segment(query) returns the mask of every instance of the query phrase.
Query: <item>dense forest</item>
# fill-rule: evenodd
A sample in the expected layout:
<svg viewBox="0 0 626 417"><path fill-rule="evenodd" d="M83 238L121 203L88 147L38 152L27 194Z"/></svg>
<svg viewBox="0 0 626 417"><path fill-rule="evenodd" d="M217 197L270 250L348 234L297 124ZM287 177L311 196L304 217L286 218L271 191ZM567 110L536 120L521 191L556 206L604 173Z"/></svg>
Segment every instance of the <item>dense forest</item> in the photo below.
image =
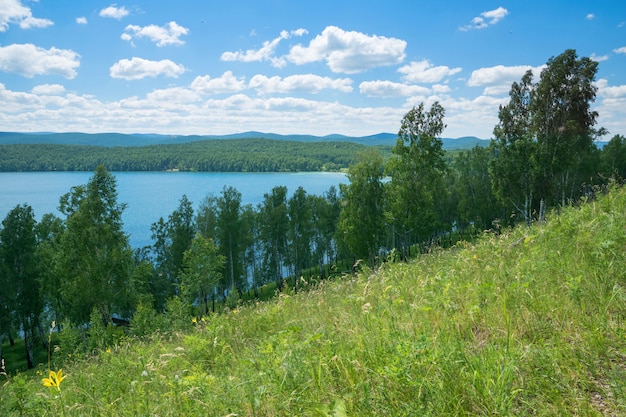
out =
<svg viewBox="0 0 626 417"><path fill-rule="evenodd" d="M46 144L10 144L0 145L0 172L49 171L94 171L98 165L103 164L111 171L165 171L169 170L215 172L284 172L307 171L338 171L346 168L355 161L355 155L360 150L365 149L365 145L348 142L323 142L317 143L264 139L237 139L221 140L217 139L176 144L141 146L110 147L81 145Z"/></svg>
<svg viewBox="0 0 626 417"><path fill-rule="evenodd" d="M33 366L33 346L45 340L43 325L53 320L80 334L88 324L131 320L138 311L160 313L175 309L205 313L212 311L215 302L236 302L247 290L255 293L269 283L280 291L288 284L296 292L303 274L323 279L338 269L341 260L348 260L348 268L363 265L373 267L387 261L398 261L465 238L474 231L490 230L495 233L517 222L541 222L547 211L578 204L610 181L626 177L626 138L617 135L600 151L593 142L606 131L595 127L598 114L590 108L595 98L594 82L597 63L570 50L550 59L536 83L529 72L511 87L509 104L501 107L491 147L476 147L449 157L441 146L445 109L438 103L413 107L401 121L397 142L386 157L376 148L347 144L311 145L266 141L246 142L245 149L233 140L232 154L243 152L258 162L242 166L243 170L280 163L263 153L267 146L288 147L294 156L301 152L324 163L348 164L348 183L321 196L308 195L301 187L288 199L286 187L275 187L257 207L243 205L240 192L226 186L219 196L207 196L196 213L184 195L176 211L152 224L153 245L133 251L121 221L124 205L118 203L115 176L109 172L130 164L131 158L112 161L99 157L97 148L79 148L93 153L92 163L98 164L88 184L74 188L60 198L61 218L47 213L38 223L28 203L15 207L2 222L0 239L0 341L14 339L20 332L24 337L29 366ZM230 153L214 155L200 143L179 145L176 152L187 159L172 161L165 151L159 169L191 169L200 151L226 167L236 158ZM294 161L290 169L334 169L330 165L299 167ZM49 163L60 160L46 153ZM76 344L86 339L76 336Z"/></svg>

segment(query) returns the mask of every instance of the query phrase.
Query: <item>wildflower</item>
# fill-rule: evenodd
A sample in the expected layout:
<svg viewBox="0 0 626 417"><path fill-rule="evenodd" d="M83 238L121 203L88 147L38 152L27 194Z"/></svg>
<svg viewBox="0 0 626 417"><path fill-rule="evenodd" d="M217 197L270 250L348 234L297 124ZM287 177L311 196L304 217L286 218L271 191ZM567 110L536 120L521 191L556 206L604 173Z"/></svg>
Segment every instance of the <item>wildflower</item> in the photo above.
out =
<svg viewBox="0 0 626 417"><path fill-rule="evenodd" d="M478 259L476 254L475 253L472 257L473 259L477 260Z"/></svg>
<svg viewBox="0 0 626 417"><path fill-rule="evenodd" d="M193 324L197 324L197 319L198 318L194 317L193 316L192 321Z"/></svg>
<svg viewBox="0 0 626 417"><path fill-rule="evenodd" d="M49 387L53 387L57 389L60 393L60 386L61 382L65 379L66 376L63 376L63 372L60 368L58 372L57 372L50 370L49 373L49 377L47 378L43 378L42 381L43 385Z"/></svg>

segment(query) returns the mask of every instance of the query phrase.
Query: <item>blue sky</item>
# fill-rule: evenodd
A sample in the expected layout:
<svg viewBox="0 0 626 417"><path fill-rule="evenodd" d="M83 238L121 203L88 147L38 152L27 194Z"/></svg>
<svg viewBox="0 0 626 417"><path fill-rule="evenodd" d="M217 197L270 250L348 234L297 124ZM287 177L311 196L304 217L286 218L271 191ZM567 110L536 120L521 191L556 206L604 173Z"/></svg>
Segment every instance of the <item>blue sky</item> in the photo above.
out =
<svg viewBox="0 0 626 417"><path fill-rule="evenodd" d="M289 0L218 1L208 0L119 0L115 3L92 0L0 0L0 131L104 132L182 134L227 134L253 130L285 134L341 134L355 136L398 131L402 117L414 104L440 102L446 110L444 137L476 136L489 139L497 119L498 106L507 102L509 87L531 68L537 76L548 59L570 48L599 62L595 108L600 113L598 124L611 132L604 141L616 134L626 135L626 4L623 0L583 1L521 0L517 1L319 0L312 2Z"/></svg>

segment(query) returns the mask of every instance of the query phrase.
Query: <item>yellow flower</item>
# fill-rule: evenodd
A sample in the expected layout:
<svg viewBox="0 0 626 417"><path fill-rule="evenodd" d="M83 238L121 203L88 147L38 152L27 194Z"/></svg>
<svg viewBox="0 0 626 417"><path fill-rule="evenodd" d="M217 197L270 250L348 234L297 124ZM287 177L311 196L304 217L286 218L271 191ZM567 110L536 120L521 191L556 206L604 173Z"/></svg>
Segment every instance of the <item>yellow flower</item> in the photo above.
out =
<svg viewBox="0 0 626 417"><path fill-rule="evenodd" d="M197 319L198 318L194 317L193 316L192 321L193 324L197 324Z"/></svg>
<svg viewBox="0 0 626 417"><path fill-rule="evenodd" d="M60 368L58 372L57 372L50 370L49 373L49 377L47 378L43 378L42 381L43 385L47 387L53 387L57 389L60 393L60 385L63 380L67 376L63 376L63 372Z"/></svg>

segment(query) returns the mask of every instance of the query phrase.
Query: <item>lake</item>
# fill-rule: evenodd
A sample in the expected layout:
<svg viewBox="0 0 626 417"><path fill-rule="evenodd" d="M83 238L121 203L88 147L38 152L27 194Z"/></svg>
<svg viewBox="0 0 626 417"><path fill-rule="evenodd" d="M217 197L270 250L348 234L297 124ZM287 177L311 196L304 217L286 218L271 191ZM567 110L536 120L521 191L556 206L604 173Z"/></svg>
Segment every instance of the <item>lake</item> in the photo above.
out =
<svg viewBox="0 0 626 417"><path fill-rule="evenodd" d="M180 172L112 172L117 180L118 202L128 204L123 216L125 230L130 236L130 242L134 249L152 244L150 226L162 217L165 219L178 207L181 196L186 195L196 211L204 197L210 195L219 196L224 186L234 186L242 195L242 203L256 205L262 202L264 193L269 193L274 186L287 186L289 198L300 185L310 194L321 195L334 185L338 189L340 183L349 183L344 173L313 172L299 173L202 173ZM25 173L0 173L0 222L17 205L26 203L32 207L38 220L46 213L62 216L58 210L59 198L74 186L86 184L92 176L93 172L27 172Z"/></svg>

